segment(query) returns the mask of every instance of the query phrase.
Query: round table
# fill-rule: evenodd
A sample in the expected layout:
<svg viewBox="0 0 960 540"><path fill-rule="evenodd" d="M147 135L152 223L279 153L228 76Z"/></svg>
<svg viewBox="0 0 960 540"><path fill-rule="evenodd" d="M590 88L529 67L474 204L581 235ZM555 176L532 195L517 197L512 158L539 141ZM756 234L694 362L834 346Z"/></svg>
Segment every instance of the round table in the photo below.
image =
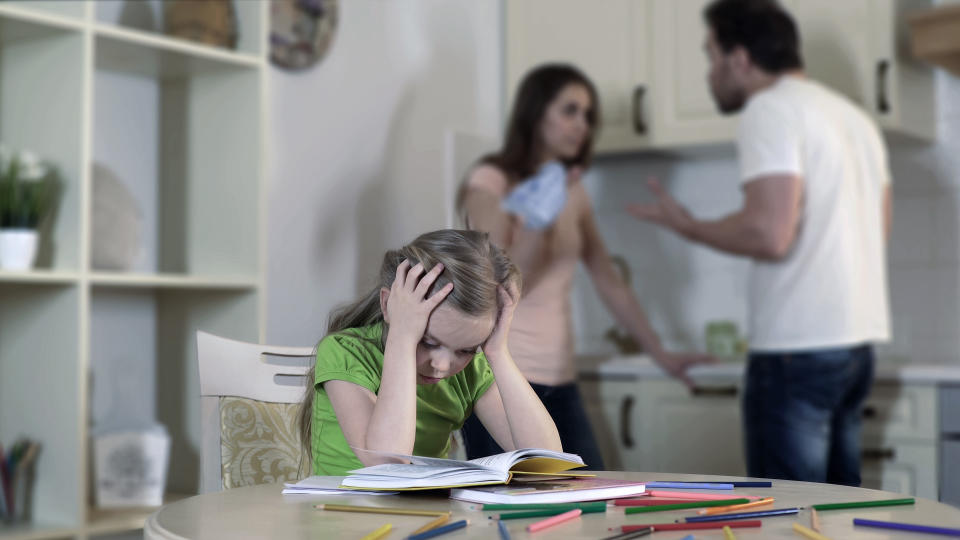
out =
<svg viewBox="0 0 960 540"><path fill-rule="evenodd" d="M473 504L448 499L438 495L408 494L393 496L350 496L282 495L280 484L269 484L195 496L163 507L148 519L144 531L145 539L214 538L274 538L297 539L340 538L357 539L387 523L394 525L387 539L404 538L431 518L414 516L372 514L316 510L314 504L325 503L420 508L453 511L451 520L470 519L469 527L438 537L444 540L471 538L498 538L496 522L486 517L499 513L478 511ZM960 509L927 499L917 498L915 505L827 511L819 512L822 534L834 540L895 538L900 539L917 538L934 539L938 536L852 526L853 517L960 528ZM670 522L696 514L693 510L624 515L621 507L610 506L606 513L585 514L579 518L533 534L525 532L525 525L543 518L506 521L512 538L601 538L619 533L619 525ZM771 508L806 507L812 504L902 498L902 494L844 486L779 480L773 480L773 488L739 488L732 493L776 497L776 503ZM803 538L791 529L794 522L810 527L810 511L803 508L799 514L764 518L762 528L734 530L736 538ZM746 478L656 473L603 471L599 476L638 481L675 480L688 481L759 480ZM648 538L676 540L692 533L698 539L723 539L721 530L656 532Z"/></svg>

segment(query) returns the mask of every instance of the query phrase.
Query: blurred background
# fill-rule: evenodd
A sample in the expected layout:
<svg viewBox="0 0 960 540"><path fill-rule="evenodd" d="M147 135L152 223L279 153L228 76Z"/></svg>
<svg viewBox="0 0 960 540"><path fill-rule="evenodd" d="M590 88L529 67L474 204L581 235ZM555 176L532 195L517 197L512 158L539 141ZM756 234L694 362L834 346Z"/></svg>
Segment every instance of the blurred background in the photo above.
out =
<svg viewBox="0 0 960 540"><path fill-rule="evenodd" d="M702 0L206 0L0 1L0 130L2 182L22 184L21 212L0 225L0 265L0 445L13 459L8 499L21 503L0 522L0 538L134 537L154 505L198 492L201 430L194 333L198 329L252 342L312 347L323 335L328 311L367 289L384 253L425 231L459 224L452 201L466 170L482 153L497 147L513 91L526 69L549 60L577 64L597 84L603 113L595 163L584 177L607 248L619 257L657 332L675 349L711 351L706 327L725 328L737 344L722 365L701 369L691 392L666 377L622 339L582 271L574 290L574 318L582 384L608 469L743 474L739 419L747 263L694 245L627 215L624 204L649 199L644 180L654 175L697 216L718 218L741 205L734 139L735 119L717 114L706 83ZM798 20L809 75L839 90L866 109L885 130L894 178L894 225L888 255L894 339L879 348L878 383L865 409L864 485L960 503L960 210L960 44L919 59L910 18L937 8L959 36L957 1L791 0L783 3ZM156 449L139 459L121 451L129 444ZM151 489L124 492L123 479Z"/></svg>

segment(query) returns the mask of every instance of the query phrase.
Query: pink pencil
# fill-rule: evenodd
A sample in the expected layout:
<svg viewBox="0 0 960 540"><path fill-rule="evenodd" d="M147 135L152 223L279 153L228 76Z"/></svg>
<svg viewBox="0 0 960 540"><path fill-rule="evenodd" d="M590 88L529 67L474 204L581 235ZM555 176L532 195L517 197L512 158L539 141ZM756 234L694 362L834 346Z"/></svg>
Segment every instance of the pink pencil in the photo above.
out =
<svg viewBox="0 0 960 540"><path fill-rule="evenodd" d="M582 513L582 509L575 509L551 517L529 525L525 528L529 532L535 532L568 520L579 517Z"/></svg>
<svg viewBox="0 0 960 540"><path fill-rule="evenodd" d="M662 497L682 499L709 500L722 500L744 498L754 500L763 498L758 496L736 495L704 494L704 493L683 492L661 491L653 490L649 493L654 497Z"/></svg>

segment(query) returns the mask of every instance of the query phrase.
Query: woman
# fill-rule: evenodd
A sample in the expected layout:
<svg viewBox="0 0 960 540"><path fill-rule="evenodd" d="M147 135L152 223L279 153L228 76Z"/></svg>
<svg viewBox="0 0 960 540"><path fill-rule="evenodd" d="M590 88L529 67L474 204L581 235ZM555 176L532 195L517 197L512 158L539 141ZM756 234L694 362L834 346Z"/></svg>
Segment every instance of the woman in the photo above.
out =
<svg viewBox="0 0 960 540"><path fill-rule="evenodd" d="M490 233L492 241L503 247L522 273L525 286L509 335L509 348L516 363L544 403L558 427L564 451L579 454L591 469L601 469L603 464L576 385L570 296L576 263L582 261L604 303L616 319L666 372L690 384L685 372L690 365L711 360L708 356L666 352L629 286L619 277L596 227L590 200L578 177L590 163L594 135L598 126L598 105L595 87L579 70L569 65L547 64L530 71L520 84L501 151L482 158L468 174L457 203L468 227ZM467 454L471 458L502 452L474 415L463 426Z"/></svg>

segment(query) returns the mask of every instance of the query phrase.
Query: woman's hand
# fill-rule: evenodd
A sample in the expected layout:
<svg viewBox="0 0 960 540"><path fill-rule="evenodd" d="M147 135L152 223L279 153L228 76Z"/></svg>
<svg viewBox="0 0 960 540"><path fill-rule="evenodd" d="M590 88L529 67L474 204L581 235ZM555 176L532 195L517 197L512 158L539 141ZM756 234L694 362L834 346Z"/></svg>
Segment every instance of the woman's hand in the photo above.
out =
<svg viewBox="0 0 960 540"><path fill-rule="evenodd" d="M498 292L502 306L500 310L495 328L482 347L483 351L489 362L495 362L501 358L508 357L507 340L512 319L516 306L521 297L520 287L512 280L505 285L498 286Z"/></svg>
<svg viewBox="0 0 960 540"><path fill-rule="evenodd" d="M700 364L710 364L718 362L716 358L707 354L689 353L672 353L664 351L652 355L654 359L666 373L682 381L688 388L692 388L696 385L687 373L688 368Z"/></svg>
<svg viewBox="0 0 960 540"><path fill-rule="evenodd" d="M425 274L423 263L418 263L411 267L409 260L405 260L398 265L395 278L386 301L386 309L385 318L390 325L390 335L405 338L416 344L423 337L431 313L453 289L453 284L449 283L429 297L425 296L444 268L442 264L438 264Z"/></svg>

